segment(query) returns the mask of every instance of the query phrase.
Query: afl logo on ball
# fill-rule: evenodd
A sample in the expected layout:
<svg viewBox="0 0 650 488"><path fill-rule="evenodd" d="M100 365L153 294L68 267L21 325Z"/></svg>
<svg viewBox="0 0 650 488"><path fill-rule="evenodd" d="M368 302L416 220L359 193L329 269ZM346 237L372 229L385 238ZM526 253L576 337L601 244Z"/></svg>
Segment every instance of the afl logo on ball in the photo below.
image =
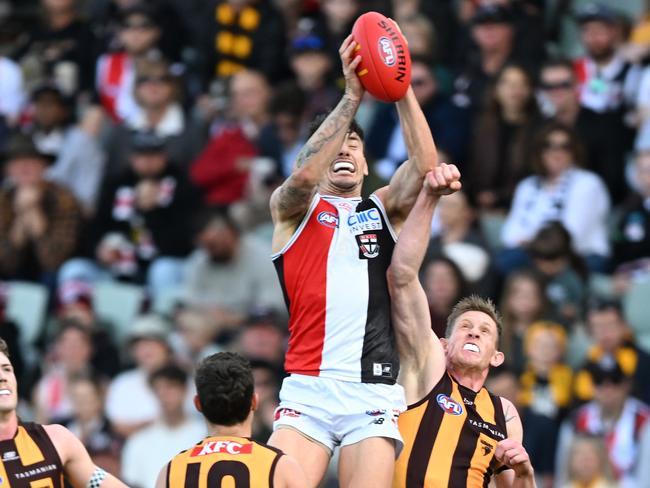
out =
<svg viewBox="0 0 650 488"><path fill-rule="evenodd" d="M390 39L386 37L380 37L378 41L378 45L379 53L380 57L385 64L390 67L395 65L397 59L395 47Z"/></svg>
<svg viewBox="0 0 650 488"><path fill-rule="evenodd" d="M446 395L441 393L437 395L436 400L440 407L447 413L453 415L460 415L463 413L463 409L461 405Z"/></svg>

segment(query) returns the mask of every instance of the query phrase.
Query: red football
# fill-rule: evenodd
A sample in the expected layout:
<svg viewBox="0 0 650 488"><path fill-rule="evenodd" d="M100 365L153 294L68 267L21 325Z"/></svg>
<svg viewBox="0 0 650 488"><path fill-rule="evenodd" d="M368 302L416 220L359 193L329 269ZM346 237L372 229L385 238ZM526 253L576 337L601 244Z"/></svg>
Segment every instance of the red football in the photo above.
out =
<svg viewBox="0 0 650 488"><path fill-rule="evenodd" d="M353 36L358 45L357 52L362 58L357 73L365 89L378 99L387 102L395 102L404 96L409 86L411 78L411 63L410 54L404 37L394 21L377 12L369 12L360 16L354 24L352 31Z"/></svg>

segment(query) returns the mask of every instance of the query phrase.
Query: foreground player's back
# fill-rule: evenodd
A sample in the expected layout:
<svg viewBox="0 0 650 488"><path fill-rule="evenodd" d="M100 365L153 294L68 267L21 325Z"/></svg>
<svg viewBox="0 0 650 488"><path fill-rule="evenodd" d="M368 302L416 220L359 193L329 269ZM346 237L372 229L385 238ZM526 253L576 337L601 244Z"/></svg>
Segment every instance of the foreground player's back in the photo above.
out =
<svg viewBox="0 0 650 488"><path fill-rule="evenodd" d="M283 455L281 451L245 437L227 436L208 437L189 449L180 453L170 461L167 468L168 472L165 487L171 487L194 488L221 487L224 478L232 478L235 488L244 487L256 487L263 488L291 486L285 483L287 467L282 468L276 473L277 466Z"/></svg>

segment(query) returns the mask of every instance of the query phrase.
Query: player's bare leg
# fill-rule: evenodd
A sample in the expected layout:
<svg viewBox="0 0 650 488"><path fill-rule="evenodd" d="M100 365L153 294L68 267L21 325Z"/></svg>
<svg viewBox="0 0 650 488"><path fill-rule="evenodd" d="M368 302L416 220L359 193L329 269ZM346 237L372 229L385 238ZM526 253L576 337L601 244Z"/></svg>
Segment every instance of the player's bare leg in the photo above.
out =
<svg viewBox="0 0 650 488"><path fill-rule="evenodd" d="M281 450L299 463L306 475L308 483L305 488L315 488L319 486L325 474L330 461L331 454L325 446L288 427L281 427L274 431L269 439L268 444Z"/></svg>
<svg viewBox="0 0 650 488"><path fill-rule="evenodd" d="M395 447L393 439L380 437L372 437L351 445L343 446L340 451L339 468L339 483L341 488L389 488L392 482L395 460Z"/></svg>

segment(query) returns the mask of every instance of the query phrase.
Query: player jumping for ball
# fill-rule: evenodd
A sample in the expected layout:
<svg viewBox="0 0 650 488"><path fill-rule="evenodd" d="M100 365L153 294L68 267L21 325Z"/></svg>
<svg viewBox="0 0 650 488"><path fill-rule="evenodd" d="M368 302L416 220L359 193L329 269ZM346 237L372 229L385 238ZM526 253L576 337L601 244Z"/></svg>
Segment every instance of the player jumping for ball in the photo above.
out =
<svg viewBox="0 0 650 488"><path fill-rule="evenodd" d="M405 407L403 389L396 383L399 367L391 319L386 273L399 230L415 201L425 173L438 164L436 150L428 125L411 89L396 104L409 159L399 167L389 184L366 199L361 199L361 188L368 171L361 128L353 120L365 91L356 73L361 57L355 55L356 42L349 36L342 44L339 51L346 83L345 93L337 106L320 124L298 155L293 172L272 196L271 207L274 224L273 257L290 313L290 337L285 367L290 376L284 381L270 443L298 460L307 474L310 488L317 486L323 477L334 448L340 446L339 481L342 487L389 487L392 476L395 457L403 445L397 426L397 416Z"/></svg>

